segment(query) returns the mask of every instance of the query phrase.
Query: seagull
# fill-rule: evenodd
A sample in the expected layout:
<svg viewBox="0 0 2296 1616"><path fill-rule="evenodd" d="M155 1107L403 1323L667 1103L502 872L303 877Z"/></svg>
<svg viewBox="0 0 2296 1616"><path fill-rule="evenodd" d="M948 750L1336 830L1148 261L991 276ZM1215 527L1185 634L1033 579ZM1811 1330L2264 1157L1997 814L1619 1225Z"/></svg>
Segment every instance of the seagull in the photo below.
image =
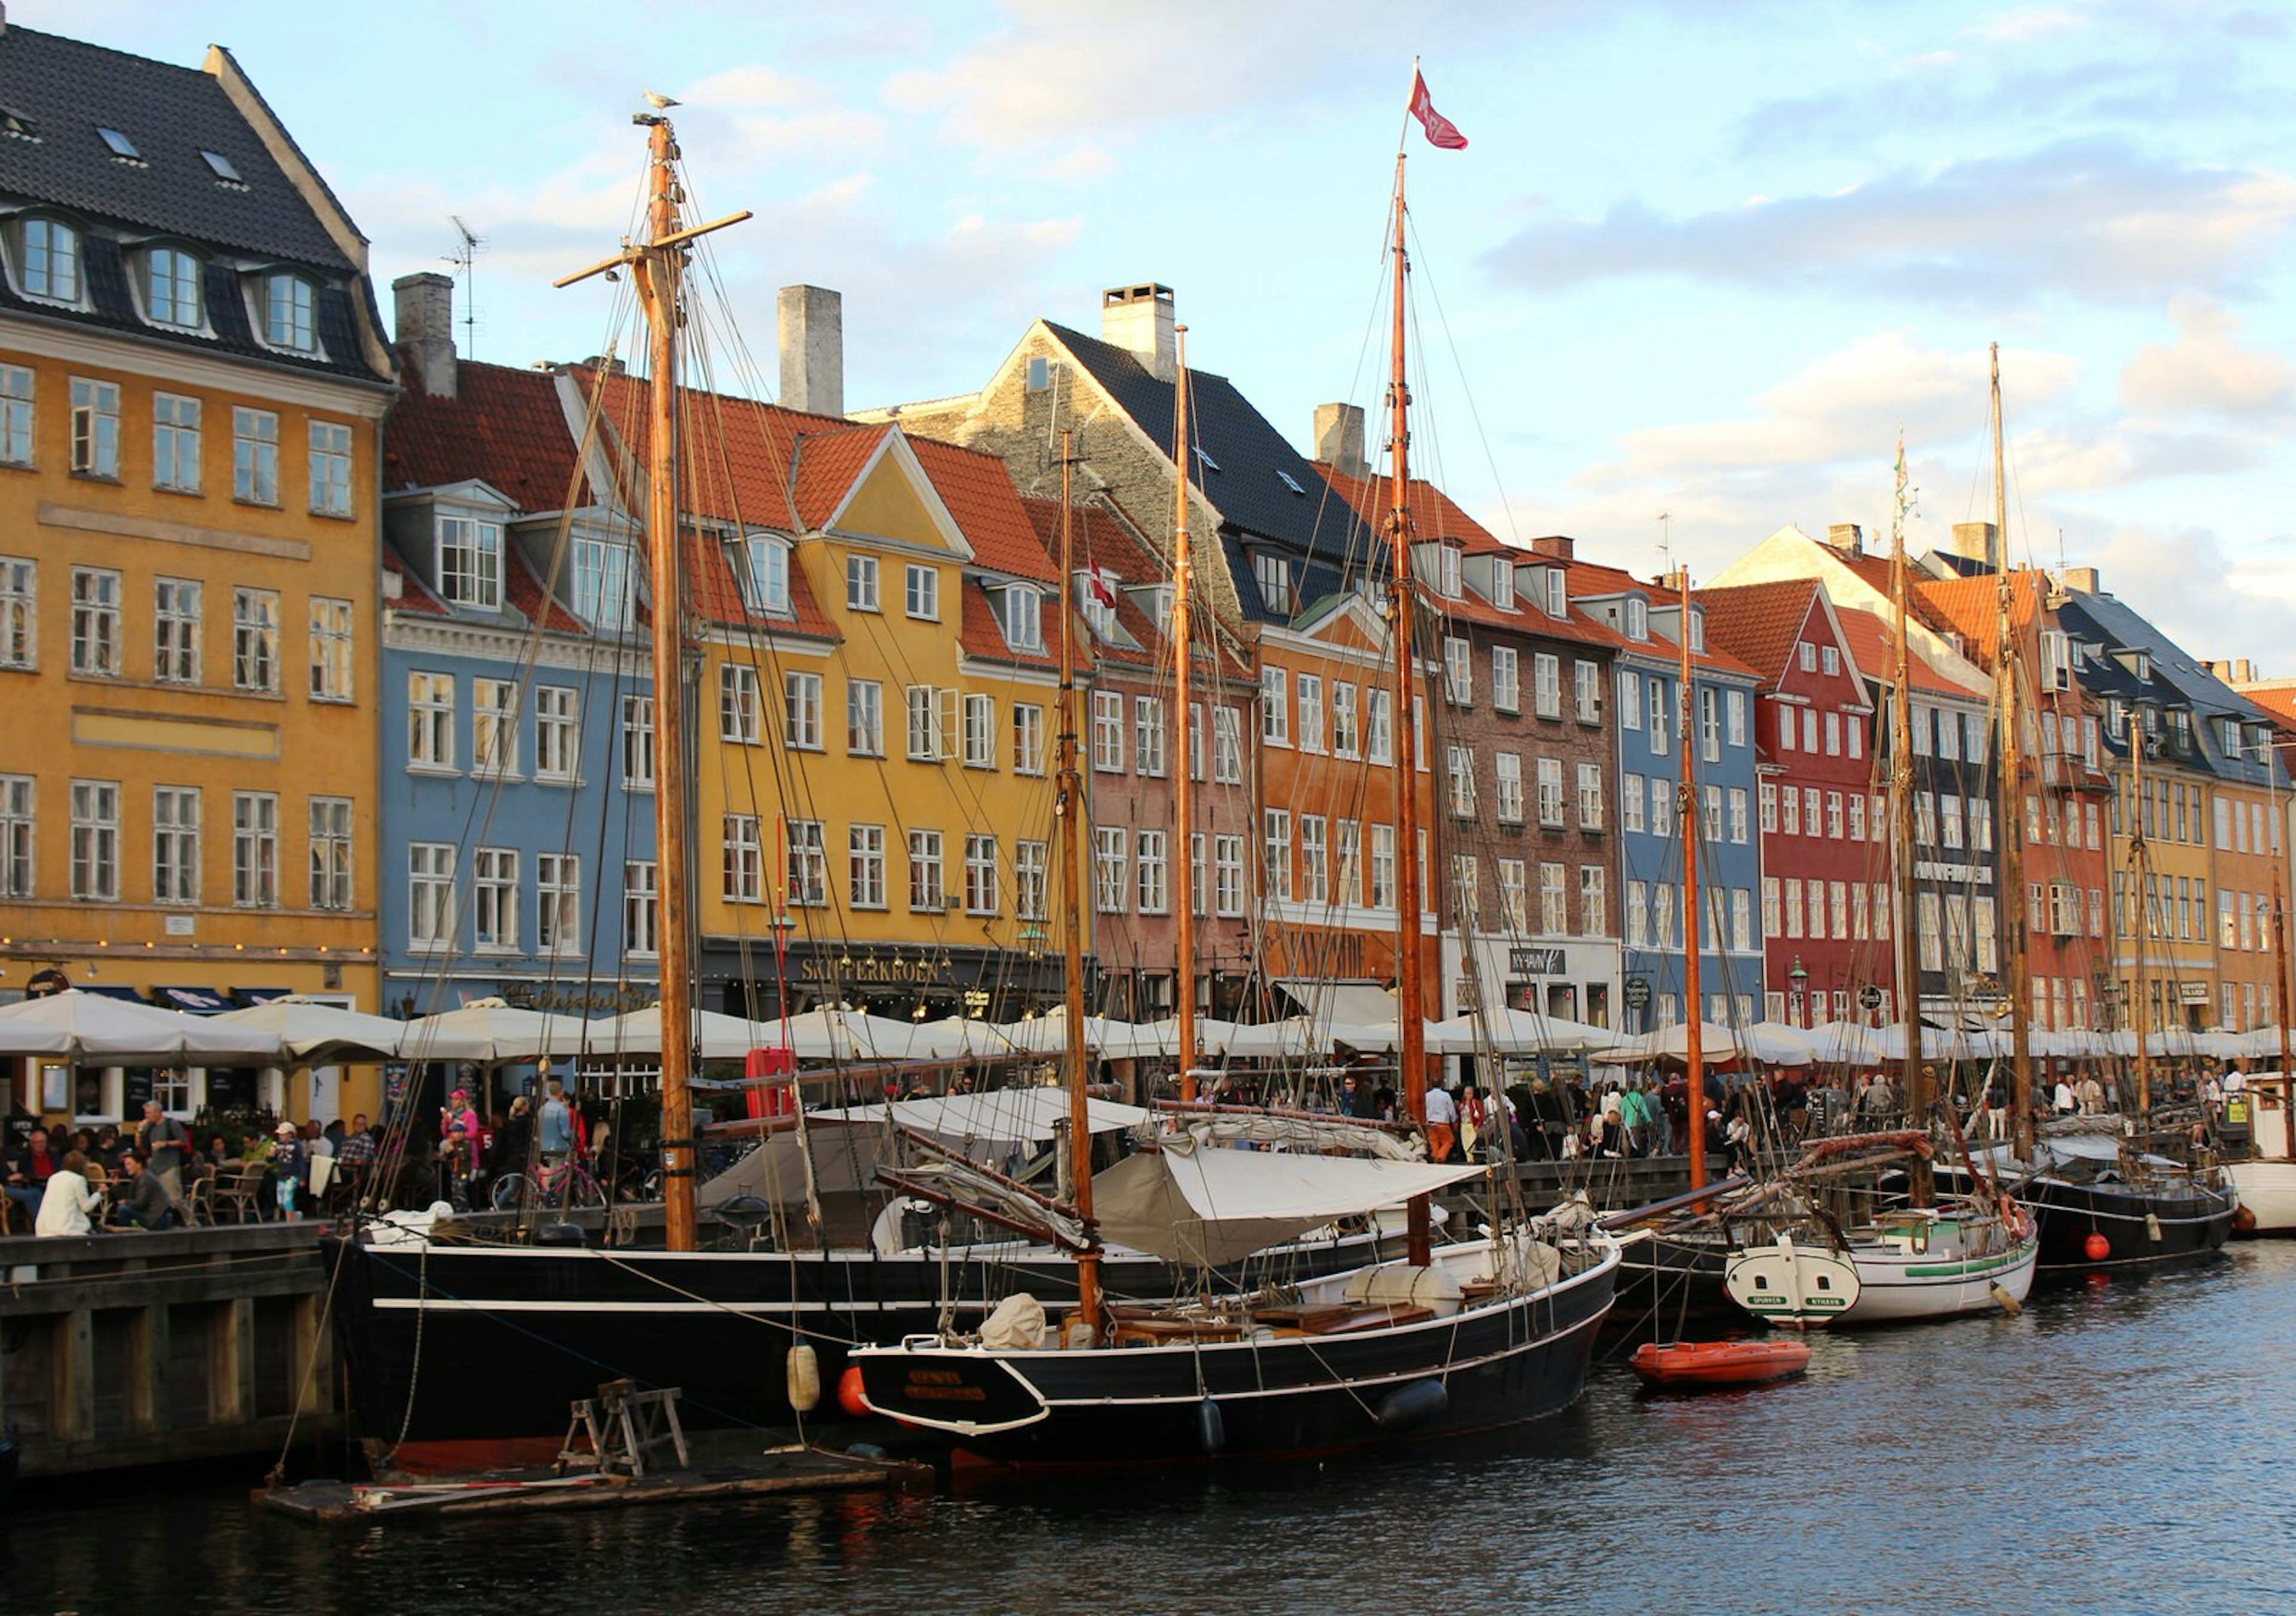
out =
<svg viewBox="0 0 2296 1616"><path fill-rule="evenodd" d="M679 101L654 91L647 90L643 92L643 97L651 105L658 110L667 110L682 104Z"/></svg>

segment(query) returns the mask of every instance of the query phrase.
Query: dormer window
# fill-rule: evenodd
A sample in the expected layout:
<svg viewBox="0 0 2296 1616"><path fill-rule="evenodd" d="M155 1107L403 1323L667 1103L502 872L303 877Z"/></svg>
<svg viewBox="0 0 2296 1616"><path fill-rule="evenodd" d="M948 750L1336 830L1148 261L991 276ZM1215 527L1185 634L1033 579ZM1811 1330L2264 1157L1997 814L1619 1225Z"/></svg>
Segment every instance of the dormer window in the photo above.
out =
<svg viewBox="0 0 2296 1616"><path fill-rule="evenodd" d="M1290 561L1283 556L1261 554L1253 557L1254 576L1265 606L1271 612L1288 614L1294 611L1294 596Z"/></svg>
<svg viewBox="0 0 2296 1616"><path fill-rule="evenodd" d="M634 614L629 545L623 542L577 537L572 544L571 570L574 611L598 630L622 630L631 627Z"/></svg>
<svg viewBox="0 0 2296 1616"><path fill-rule="evenodd" d="M468 517L442 515L439 520L437 575L439 594L447 602L495 611L503 605L503 529L499 523Z"/></svg>
<svg viewBox="0 0 2296 1616"><path fill-rule="evenodd" d="M1687 629L1689 639L1689 648L1694 653L1702 653L1705 649L1704 642L1702 610L1693 609L1688 615Z"/></svg>
<svg viewBox="0 0 2296 1616"><path fill-rule="evenodd" d="M1097 637L1105 640L1111 637L1115 630L1118 578L1104 569L1095 568L1077 571L1074 578L1078 608Z"/></svg>
<svg viewBox="0 0 2296 1616"><path fill-rule="evenodd" d="M84 295L79 234L71 226L58 220L36 217L22 221L18 233L18 257L22 289L27 296L78 304Z"/></svg>
<svg viewBox="0 0 2296 1616"><path fill-rule="evenodd" d="M1042 596L1033 587L1014 583L999 590L999 619L1008 647L1015 652L1036 652L1043 649L1042 625Z"/></svg>
<svg viewBox="0 0 2296 1616"><path fill-rule="evenodd" d="M1550 568L1546 570L1546 611L1549 616L1559 620L1568 619L1567 574L1562 568Z"/></svg>
<svg viewBox="0 0 2296 1616"><path fill-rule="evenodd" d="M1625 635L1631 641L1646 642L1649 637L1648 603L1641 597L1631 596L1625 601Z"/></svg>
<svg viewBox="0 0 2296 1616"><path fill-rule="evenodd" d="M270 346L306 354L315 353L318 348L316 327L316 291L312 283L299 275L278 272L263 277L264 340Z"/></svg>
<svg viewBox="0 0 2296 1616"><path fill-rule="evenodd" d="M1438 547L1438 587L1439 595L1446 599L1459 599L1463 592L1461 553L1457 547L1446 544Z"/></svg>
<svg viewBox="0 0 2296 1616"><path fill-rule="evenodd" d="M191 255L175 248L161 247L150 250L145 256L144 293L146 316L152 323L182 329L198 330L202 324L200 294L201 263Z"/></svg>
<svg viewBox="0 0 2296 1616"><path fill-rule="evenodd" d="M1514 608L1513 569L1504 558L1495 558L1491 565L1491 604L1500 609L1512 611Z"/></svg>
<svg viewBox="0 0 2296 1616"><path fill-rule="evenodd" d="M787 542L778 537L762 536L750 537L746 544L745 596L751 610L780 617L791 614L789 570L790 552Z"/></svg>

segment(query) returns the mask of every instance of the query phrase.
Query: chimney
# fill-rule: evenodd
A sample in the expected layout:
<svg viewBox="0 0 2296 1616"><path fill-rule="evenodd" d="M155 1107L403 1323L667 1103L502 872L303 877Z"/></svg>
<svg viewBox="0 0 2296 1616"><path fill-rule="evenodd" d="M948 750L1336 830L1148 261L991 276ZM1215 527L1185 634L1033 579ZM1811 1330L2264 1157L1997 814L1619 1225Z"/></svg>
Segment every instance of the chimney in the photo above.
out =
<svg viewBox="0 0 2296 1616"><path fill-rule="evenodd" d="M1530 542L1530 548L1533 554L1566 562L1574 560L1574 540L1571 537L1556 535L1534 537Z"/></svg>
<svg viewBox="0 0 2296 1616"><path fill-rule="evenodd" d="M434 272L422 272L399 277L391 283L395 298L394 322L396 340L429 396L450 398L457 397L457 362L452 329L454 282L448 275Z"/></svg>
<svg viewBox="0 0 2296 1616"><path fill-rule="evenodd" d="M1329 403L1316 406L1314 414L1314 458L1329 464L1336 473L1355 478L1367 478L1370 469L1365 456L1365 416L1362 406L1345 403Z"/></svg>
<svg viewBox="0 0 2296 1616"><path fill-rule="evenodd" d="M2093 567L2067 567L2062 572L2062 587L2069 592L2093 594L2101 593L2099 570Z"/></svg>
<svg viewBox="0 0 2296 1616"><path fill-rule="evenodd" d="M1951 553L1967 559L1980 562L1989 569L1998 570L1995 525L1989 522L1962 522L1954 524L1952 529Z"/></svg>
<svg viewBox="0 0 2296 1616"><path fill-rule="evenodd" d="M1862 529L1858 523L1835 523L1829 526L1827 542L1833 547L1849 555L1862 554Z"/></svg>
<svg viewBox="0 0 2296 1616"><path fill-rule="evenodd" d="M1106 290L1103 293L1102 340L1133 353L1156 379L1169 382L1177 377L1174 298L1171 289L1160 283L1148 283Z"/></svg>
<svg viewBox="0 0 2296 1616"><path fill-rule="evenodd" d="M780 373L779 403L790 409L832 416L843 415L841 293L806 284L781 288L776 295Z"/></svg>

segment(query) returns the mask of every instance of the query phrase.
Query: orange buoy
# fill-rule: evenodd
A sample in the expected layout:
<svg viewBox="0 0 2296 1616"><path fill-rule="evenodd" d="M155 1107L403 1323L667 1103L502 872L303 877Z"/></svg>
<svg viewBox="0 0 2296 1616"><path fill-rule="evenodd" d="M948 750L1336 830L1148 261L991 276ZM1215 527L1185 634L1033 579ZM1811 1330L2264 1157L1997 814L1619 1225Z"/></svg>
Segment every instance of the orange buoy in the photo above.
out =
<svg viewBox="0 0 2296 1616"><path fill-rule="evenodd" d="M858 1365L846 1366L839 1378L837 1394L840 1406L849 1415L856 1418L866 1417L873 1412L864 1398L862 1374Z"/></svg>
<svg viewBox="0 0 2296 1616"><path fill-rule="evenodd" d="M2100 1233L2091 1233L2084 1242L2084 1253L2087 1259L2093 1262L2102 1262L2111 1255L2111 1245L2106 1236Z"/></svg>
<svg viewBox="0 0 2296 1616"><path fill-rule="evenodd" d="M2256 1227L2256 1218L2252 1209L2243 1205L2235 1210L2233 1224L2233 1233L2243 1235L2252 1234Z"/></svg>

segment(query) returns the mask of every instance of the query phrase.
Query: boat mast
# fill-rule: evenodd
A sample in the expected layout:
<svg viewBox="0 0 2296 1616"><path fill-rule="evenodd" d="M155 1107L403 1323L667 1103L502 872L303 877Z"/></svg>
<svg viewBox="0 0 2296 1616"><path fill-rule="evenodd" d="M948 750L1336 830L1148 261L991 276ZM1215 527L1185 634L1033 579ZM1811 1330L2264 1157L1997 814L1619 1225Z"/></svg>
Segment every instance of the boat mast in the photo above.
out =
<svg viewBox="0 0 2296 1616"><path fill-rule="evenodd" d="M683 324L682 284L689 244L696 237L752 217L744 210L703 225L681 226L676 167L680 152L668 119L643 111L632 122L649 130L648 240L626 243L616 254L554 283L560 289L623 266L629 266L649 335L649 423L646 476L652 668L654 710L653 759L658 872L660 1006L662 1028L660 1120L666 1245L670 1251L691 1251L697 1243L690 1081L693 1074L693 955L683 632L685 618L676 513L679 469L676 433L678 333Z"/></svg>
<svg viewBox="0 0 2296 1616"><path fill-rule="evenodd" d="M1919 1127L1932 1103L1919 1044L1919 993L1910 709L1910 655L1907 634L1907 585L1903 526L1906 508L1906 473L1901 434L1897 463L1897 487L1892 525L1891 591L1894 644L1890 726L1892 853L1896 866L1899 923L1896 932L1901 1037L1900 1085L1910 1116ZM1914 1206L1929 1206L1934 1196L1930 1161L1916 1154L1909 1164L1909 1195Z"/></svg>
<svg viewBox="0 0 2296 1616"><path fill-rule="evenodd" d="M1074 570L1071 494L1072 432L1064 427L1061 435L1060 578L1062 581L1059 685L1061 721L1055 809L1062 838L1064 978L1067 1034L1064 1062L1069 1093L1068 1137L1071 1201L1087 1243L1075 1253L1078 1290L1077 1314L1092 1339L1097 1339L1101 1322L1100 1255L1092 1204L1092 1137L1086 1094L1082 970L1080 823L1084 809L1081 781L1077 767L1078 735L1072 602Z"/></svg>
<svg viewBox="0 0 2296 1616"><path fill-rule="evenodd" d="M2130 882L2134 888L2138 915L2135 962L2130 980L2137 1021L2136 1046L2136 1112L2141 1126L2149 1119L2150 1079L2148 1046L2151 1034L2151 1006L2146 969L2149 961L2152 882L2148 841L2144 831L2146 800L2141 770L2147 729L2136 707L2130 704L2128 741L2130 772Z"/></svg>
<svg viewBox="0 0 2296 1616"><path fill-rule="evenodd" d="M1688 1166L1690 1188L1702 1188L1706 1181L1704 1097L1702 1067L1701 915L1696 853L1700 826L1691 708L1693 695L1691 640L1692 610L1688 567L1679 566L1678 677L1676 723L1679 743L1680 802L1676 820L1682 844L1682 920L1685 930L1685 1064L1687 1070L1685 1105L1689 1115Z"/></svg>
<svg viewBox="0 0 2296 1616"><path fill-rule="evenodd" d="M1999 929L2007 945L2005 961L2011 1027L2014 1119L2013 1149L2019 1161L2032 1161L2034 1142L2030 1080L2028 932L2023 873L2021 725L2018 713L2018 644L2013 636L2013 595L2005 527L2005 483L1997 342L1989 346L1989 383L1993 461L1993 504L1997 588L1997 668L1999 720L1997 778L2001 848L2003 924Z"/></svg>
<svg viewBox="0 0 2296 1616"><path fill-rule="evenodd" d="M1192 1103L1197 1097L1195 1072L1197 1055L1193 967L1193 761L1188 735L1192 655L1190 612L1191 575L1188 496L1191 484L1185 325L1176 325L1174 462L1176 467L1172 604L1168 617L1174 672L1174 835L1177 843L1167 862L1176 876L1176 1011L1181 1101Z"/></svg>
<svg viewBox="0 0 2296 1616"><path fill-rule="evenodd" d="M1414 583L1408 507L1408 395L1405 363L1406 318L1405 155L1398 152L1393 201L1391 361L1389 397L1390 417L1390 504L1388 525L1393 567L1389 627L1394 649L1394 808L1397 827L1397 967L1399 1058L1405 1116L1425 1127L1425 1054L1421 998L1421 907L1415 789L1417 737L1413 721L1417 593ZM1430 1261L1431 1224L1428 1197L1421 1195L1407 1202L1407 1261L1419 1266Z"/></svg>
<svg viewBox="0 0 2296 1616"><path fill-rule="evenodd" d="M2296 1162L2296 1079L2291 1076L2291 1034L2289 1025L2290 949L2287 931L2288 873L2284 850L2276 859L2274 919L2276 978L2275 1021L2278 1031L2284 1156ZM2265 753L2267 796L2271 805L2274 828L2284 849L2284 819L2276 791L2277 752L2267 740Z"/></svg>

